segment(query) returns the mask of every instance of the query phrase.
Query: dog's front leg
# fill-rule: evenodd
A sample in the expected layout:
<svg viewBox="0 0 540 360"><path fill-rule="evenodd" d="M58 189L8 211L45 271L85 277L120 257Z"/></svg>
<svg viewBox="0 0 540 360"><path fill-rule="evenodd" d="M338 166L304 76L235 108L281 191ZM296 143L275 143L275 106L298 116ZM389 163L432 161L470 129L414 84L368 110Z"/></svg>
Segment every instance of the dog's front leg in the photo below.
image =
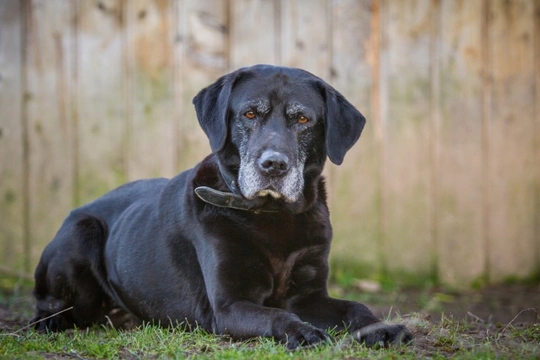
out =
<svg viewBox="0 0 540 360"><path fill-rule="evenodd" d="M221 333L228 334L235 338L241 339L262 336L270 336L281 342L285 343L288 348L292 349L302 346L318 343L329 339L329 335L317 328L304 322L296 315L281 309L262 306L249 301L235 301L226 303L219 306L215 309L214 330L217 333Z"/></svg>
<svg viewBox="0 0 540 360"><path fill-rule="evenodd" d="M329 337L324 331L302 321L298 316L276 304L272 299L279 298L276 287L276 280L265 257L242 244L231 241L219 241L207 238L205 245L212 245L199 248L199 261L204 280L207 295L213 312L212 323L212 330L219 334L227 334L238 339L243 339L255 337L272 337L281 342L286 343L288 347L292 349L304 345L309 345L324 341Z"/></svg>
<svg viewBox="0 0 540 360"><path fill-rule="evenodd" d="M324 329L333 328L342 329L346 328L354 338L370 347L377 345L387 346L391 344L399 344L406 343L412 340L412 335L404 325L400 324L387 324L380 322L366 306L357 302L331 298L324 294L315 296L311 296L295 302L292 306L293 312L299 316L302 320Z"/></svg>

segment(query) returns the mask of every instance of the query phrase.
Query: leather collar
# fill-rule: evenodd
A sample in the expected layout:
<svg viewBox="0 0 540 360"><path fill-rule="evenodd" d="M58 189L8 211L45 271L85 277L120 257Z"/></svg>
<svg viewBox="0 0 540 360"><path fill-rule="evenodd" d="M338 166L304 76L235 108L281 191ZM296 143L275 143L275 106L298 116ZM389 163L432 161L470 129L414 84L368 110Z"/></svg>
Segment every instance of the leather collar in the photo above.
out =
<svg viewBox="0 0 540 360"><path fill-rule="evenodd" d="M196 195L203 201L214 206L234 209L248 211L258 214L262 212L278 212L282 210L280 206L274 202L266 202L261 205L255 205L255 202L242 197L236 185L236 182L233 176L227 171L223 171L218 165L220 174L231 192L225 192L217 190L207 186L200 186L194 189Z"/></svg>
<svg viewBox="0 0 540 360"><path fill-rule="evenodd" d="M231 192L224 192L205 186L200 186L194 189L196 195L203 201L209 204L219 207L231 208L234 209L248 211L258 214L262 212L279 212L282 208L273 202L267 202L258 207L253 208L253 202Z"/></svg>

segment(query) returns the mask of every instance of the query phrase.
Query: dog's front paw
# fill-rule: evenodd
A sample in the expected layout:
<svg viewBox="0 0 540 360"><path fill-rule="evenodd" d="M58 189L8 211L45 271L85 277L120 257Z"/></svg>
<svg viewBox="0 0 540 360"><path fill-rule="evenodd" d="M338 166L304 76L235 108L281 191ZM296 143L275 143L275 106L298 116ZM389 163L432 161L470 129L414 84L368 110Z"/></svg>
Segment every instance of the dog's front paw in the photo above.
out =
<svg viewBox="0 0 540 360"><path fill-rule="evenodd" d="M304 323L299 323L292 326L287 330L285 341L288 348L292 350L297 348L301 346L307 346L315 344L326 341L330 341L331 337L325 331Z"/></svg>
<svg viewBox="0 0 540 360"><path fill-rule="evenodd" d="M58 332L66 330L73 327L73 323L65 318L64 316L60 315L54 316L37 316L31 320L30 324L33 325L34 329L39 332Z"/></svg>
<svg viewBox="0 0 540 360"><path fill-rule="evenodd" d="M353 335L357 341L364 343L369 347L379 346L382 347L387 347L390 345L400 345L409 343L413 338L413 336L409 330L404 325L400 324L391 325L382 323L376 323L364 327L354 332Z"/></svg>

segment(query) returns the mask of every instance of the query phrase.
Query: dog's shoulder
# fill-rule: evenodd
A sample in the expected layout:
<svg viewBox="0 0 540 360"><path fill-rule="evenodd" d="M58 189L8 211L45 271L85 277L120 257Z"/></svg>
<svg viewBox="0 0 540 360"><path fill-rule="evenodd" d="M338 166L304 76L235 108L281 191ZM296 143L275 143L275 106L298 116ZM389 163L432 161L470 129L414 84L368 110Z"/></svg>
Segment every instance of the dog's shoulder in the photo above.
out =
<svg viewBox="0 0 540 360"><path fill-rule="evenodd" d="M228 191L227 185L224 181L220 173L217 156L214 154L210 154L193 168L186 180L189 182L188 186L192 189L201 186L207 186L219 191Z"/></svg>

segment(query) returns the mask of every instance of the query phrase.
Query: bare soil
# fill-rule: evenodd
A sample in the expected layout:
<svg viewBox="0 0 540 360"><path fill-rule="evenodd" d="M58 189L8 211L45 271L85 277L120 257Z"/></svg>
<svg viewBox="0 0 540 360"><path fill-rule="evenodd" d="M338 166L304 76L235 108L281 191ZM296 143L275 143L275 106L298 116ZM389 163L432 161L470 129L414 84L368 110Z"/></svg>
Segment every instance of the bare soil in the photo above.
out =
<svg viewBox="0 0 540 360"><path fill-rule="evenodd" d="M540 284L532 285L519 285L505 285L489 287L482 290L473 290L461 292L451 292L435 289L425 291L414 289L407 289L398 291L393 295L395 300L389 304L382 300L378 303L388 305L384 306L373 305L380 311L379 315L383 317L395 312L402 315L413 313L423 314L435 322L440 321L441 317L450 316L456 319L464 319L494 324L507 324L511 321L521 323L540 323Z"/></svg>

